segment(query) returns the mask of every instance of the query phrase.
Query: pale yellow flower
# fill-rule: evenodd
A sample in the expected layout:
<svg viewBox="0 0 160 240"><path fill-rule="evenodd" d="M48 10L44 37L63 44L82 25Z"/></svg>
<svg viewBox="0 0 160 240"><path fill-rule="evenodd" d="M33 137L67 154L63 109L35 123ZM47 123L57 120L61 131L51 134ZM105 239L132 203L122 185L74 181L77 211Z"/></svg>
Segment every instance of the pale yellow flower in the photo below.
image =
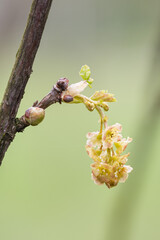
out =
<svg viewBox="0 0 160 240"><path fill-rule="evenodd" d="M114 143L121 140L122 139L122 135L120 134L122 130L122 126L118 123L115 123L117 124L108 127L104 130L103 135L103 147L106 148L112 148Z"/></svg>
<svg viewBox="0 0 160 240"><path fill-rule="evenodd" d="M123 139L114 143L114 144L116 148L116 152L117 154L121 154L126 148L129 142L130 143L132 140L133 139L128 137L127 139L123 138Z"/></svg>

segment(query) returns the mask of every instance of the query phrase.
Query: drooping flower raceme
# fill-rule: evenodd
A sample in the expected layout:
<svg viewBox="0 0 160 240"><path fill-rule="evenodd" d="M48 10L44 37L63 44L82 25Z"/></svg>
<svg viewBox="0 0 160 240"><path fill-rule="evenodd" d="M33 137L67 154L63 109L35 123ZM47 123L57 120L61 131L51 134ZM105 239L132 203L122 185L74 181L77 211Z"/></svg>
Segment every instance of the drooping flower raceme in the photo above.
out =
<svg viewBox="0 0 160 240"><path fill-rule="evenodd" d="M132 141L131 137L126 139L122 137L121 132L122 128L120 124L117 123L117 124L107 127L101 132L103 133L95 132L89 133L87 134L87 138L86 149L88 154L94 161L95 162L91 164L92 174L92 178L96 184L100 185L105 183L109 189L110 188L114 186L115 186L120 182L125 182L125 181L128 177L128 173L132 171L132 167L125 165L128 159L129 154L126 154L122 155L122 153L125 149L127 147L128 143Z"/></svg>
<svg viewBox="0 0 160 240"><path fill-rule="evenodd" d="M123 153L127 146L132 140L131 138L123 138L121 134L122 126L118 123L111 126L107 126L107 122L108 118L104 114L102 110L107 111L109 110L108 102L115 102L116 100L113 95L104 90L97 91L89 98L80 93L88 86L92 87L91 86L93 79L89 78L91 74L90 69L87 65L81 67L80 75L84 80L77 83L70 85L65 92L63 92L62 98L64 102L69 103L82 103L86 106L89 111L96 109L100 116L100 131L95 132L91 132L87 134L87 138L86 149L89 156L94 161L91 165L92 174L92 178L97 185L105 184L109 188L116 186L120 182L125 182L128 177L128 173L132 172L132 167L125 165L128 159L129 154L123 154Z"/></svg>

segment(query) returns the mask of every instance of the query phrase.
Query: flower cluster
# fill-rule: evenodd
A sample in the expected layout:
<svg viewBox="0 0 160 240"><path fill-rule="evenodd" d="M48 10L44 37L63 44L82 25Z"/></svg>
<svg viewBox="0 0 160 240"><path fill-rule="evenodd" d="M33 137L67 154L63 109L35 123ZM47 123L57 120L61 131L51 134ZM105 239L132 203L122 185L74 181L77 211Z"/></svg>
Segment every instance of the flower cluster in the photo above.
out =
<svg viewBox="0 0 160 240"><path fill-rule="evenodd" d="M91 73L90 69L87 65L83 65L80 71L80 75L84 80L71 85L63 92L62 96L62 100L67 103L83 103L90 112L96 109L100 116L100 132L92 132L87 134L88 141L87 139L86 149L88 154L95 162L91 164L92 174L92 178L96 184L100 185L105 183L108 188L115 186L120 182L124 182L128 177L128 173L132 171L132 167L125 165L128 159L129 153L122 155L127 146L132 140L131 138L123 138L121 134L122 129L121 125L117 123L111 126L107 126L107 122L108 118L104 114L102 110L107 111L109 110L108 102L115 102L116 100L113 95L104 90L97 91L89 98L81 94L87 86L91 87L94 79L90 78ZM104 125L104 130L102 129Z"/></svg>
<svg viewBox="0 0 160 240"><path fill-rule="evenodd" d="M115 186L120 182L125 182L128 176L128 173L132 171L132 167L125 165L127 161L127 157L129 156L129 152L128 154L121 155L127 146L132 140L132 139L128 137L127 139L123 138L121 134L122 128L120 124L116 123L116 124L105 128L102 132L103 133L97 132L92 132L87 134L87 138L88 138L86 146L86 149L88 154L94 161L95 162L91 164L92 174L92 178L96 184L100 185L105 183L109 189L110 188L114 186Z"/></svg>

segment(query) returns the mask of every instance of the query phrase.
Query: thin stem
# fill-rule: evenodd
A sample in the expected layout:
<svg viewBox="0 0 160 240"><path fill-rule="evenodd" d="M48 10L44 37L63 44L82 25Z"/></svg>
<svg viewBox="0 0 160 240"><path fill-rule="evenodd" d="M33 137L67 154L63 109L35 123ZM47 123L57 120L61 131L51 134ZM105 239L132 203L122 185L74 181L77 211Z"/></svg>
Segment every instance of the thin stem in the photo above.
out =
<svg viewBox="0 0 160 240"><path fill-rule="evenodd" d="M94 104L96 109L98 112L99 113L101 122L100 127L100 133L102 133L103 127L103 123L104 125L104 127L107 128L107 116L105 116L105 115L100 107L96 105L96 102L89 98L81 94L80 94L75 97L77 97L85 104L84 100ZM76 102L79 103L81 102Z"/></svg>
<svg viewBox="0 0 160 240"><path fill-rule="evenodd" d="M102 134L103 126L103 120L105 116L101 108L97 106L95 107L98 112L100 116L100 122L101 120L100 127L100 134Z"/></svg>
<svg viewBox="0 0 160 240"><path fill-rule="evenodd" d="M107 153L110 158L111 155L111 149L109 148L107 148Z"/></svg>

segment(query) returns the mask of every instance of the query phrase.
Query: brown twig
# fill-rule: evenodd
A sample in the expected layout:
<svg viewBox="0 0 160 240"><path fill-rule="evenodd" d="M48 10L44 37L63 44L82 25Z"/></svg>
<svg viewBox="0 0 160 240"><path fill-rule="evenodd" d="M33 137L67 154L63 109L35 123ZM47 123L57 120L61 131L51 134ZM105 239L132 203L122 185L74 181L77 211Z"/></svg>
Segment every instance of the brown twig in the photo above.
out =
<svg viewBox="0 0 160 240"><path fill-rule="evenodd" d="M40 102L36 101L33 105L35 107L41 108L44 109L48 108L51 105L57 102L61 103L62 99L61 96L62 92L66 90L68 86L69 80L65 78L61 78L63 79L59 79L56 84L53 88ZM16 125L15 131L18 132L23 132L24 129L30 125L25 119L25 115L24 115L20 118L15 119L15 127Z"/></svg>
<svg viewBox="0 0 160 240"><path fill-rule="evenodd" d="M6 151L7 151L8 147L15 136L16 130L15 120L20 103L23 97L25 88L30 76L32 69L33 64L42 36L45 25L49 13L50 7L51 9L52 0L34 0L30 11L26 28L23 37L21 44L16 56L16 60L3 98L0 108L0 165L3 158Z"/></svg>

